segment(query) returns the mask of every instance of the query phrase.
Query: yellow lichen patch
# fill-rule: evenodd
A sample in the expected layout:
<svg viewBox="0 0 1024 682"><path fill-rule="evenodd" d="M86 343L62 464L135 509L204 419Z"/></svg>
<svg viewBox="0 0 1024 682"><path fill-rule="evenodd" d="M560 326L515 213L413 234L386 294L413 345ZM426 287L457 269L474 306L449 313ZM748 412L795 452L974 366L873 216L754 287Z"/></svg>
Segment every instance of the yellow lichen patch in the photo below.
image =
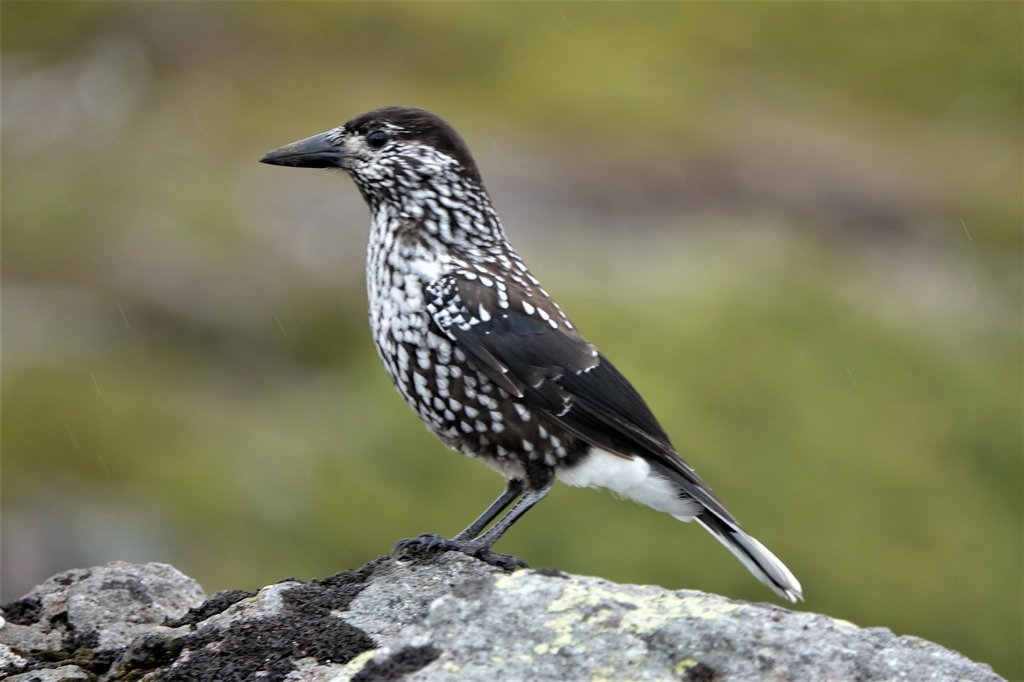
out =
<svg viewBox="0 0 1024 682"><path fill-rule="evenodd" d="M638 632L649 631L681 618L715 619L740 609L740 605L708 600L698 597L682 597L669 593L659 592L638 594L609 588L599 584L585 585L577 582L567 584L561 596L548 605L547 612L579 612L584 607L614 602L632 607L625 610L619 628Z"/></svg>
<svg viewBox="0 0 1024 682"><path fill-rule="evenodd" d="M575 634L583 621L600 624L610 630L628 633L646 633L680 620L693 619L709 620L723 617L745 607L699 596L688 596L638 588L634 591L626 591L620 586L593 579L559 581L560 593L546 606L546 617L542 625L553 633L550 638L532 647L532 654L539 656L554 655L573 644L585 650L588 642L576 640ZM498 577L495 583L496 589L506 591L530 588L523 580L536 580L536 576L525 571ZM686 660L677 665L696 665L696 661Z"/></svg>
<svg viewBox="0 0 1024 682"><path fill-rule="evenodd" d="M674 675L678 677L682 677L692 668L699 664L697 660L691 658L687 658L679 661L673 668Z"/></svg>
<svg viewBox="0 0 1024 682"><path fill-rule="evenodd" d="M497 578L494 583L494 588L501 590L507 590L512 589L525 577L530 576L530 573L526 571L519 571L512 573L503 575Z"/></svg>
<svg viewBox="0 0 1024 682"><path fill-rule="evenodd" d="M330 682L340 682L344 680L349 680L354 675L363 669L367 662L375 657L380 651L380 649L371 649L361 653L343 666L338 675L332 678Z"/></svg>
<svg viewBox="0 0 1024 682"><path fill-rule="evenodd" d="M554 631L555 635L549 644L553 653L557 653L563 647L568 645L572 642L574 629L577 624L583 619L579 612L568 611L559 616L552 618L544 623L545 626Z"/></svg>
<svg viewBox="0 0 1024 682"><path fill-rule="evenodd" d="M586 586L579 582L575 581L565 583L561 595L547 606L547 612L555 612L571 610L577 610L582 606L593 605L607 600L613 596L612 591L596 586Z"/></svg>

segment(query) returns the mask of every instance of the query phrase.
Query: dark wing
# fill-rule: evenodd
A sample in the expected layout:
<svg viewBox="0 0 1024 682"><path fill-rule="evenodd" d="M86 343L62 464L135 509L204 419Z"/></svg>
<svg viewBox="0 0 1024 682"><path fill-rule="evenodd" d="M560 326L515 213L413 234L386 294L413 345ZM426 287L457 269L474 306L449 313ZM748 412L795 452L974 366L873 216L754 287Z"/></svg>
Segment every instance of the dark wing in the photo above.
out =
<svg viewBox="0 0 1024 682"><path fill-rule="evenodd" d="M457 272L441 278L428 286L428 308L435 322L480 371L506 391L592 445L624 457L644 456L708 509L732 522L732 517L697 474L678 456L671 442L639 394L619 371L573 328L566 317L544 293L475 272Z"/></svg>
<svg viewBox="0 0 1024 682"><path fill-rule="evenodd" d="M427 308L436 324L473 360L475 365L500 387L518 398L524 398L531 389L536 389L563 375L581 372L597 364L597 351L579 335L558 330L546 310L542 316L535 304L541 304L537 299L526 294L521 287L484 275L470 272L450 274L429 284ZM564 405L550 405L560 411Z"/></svg>

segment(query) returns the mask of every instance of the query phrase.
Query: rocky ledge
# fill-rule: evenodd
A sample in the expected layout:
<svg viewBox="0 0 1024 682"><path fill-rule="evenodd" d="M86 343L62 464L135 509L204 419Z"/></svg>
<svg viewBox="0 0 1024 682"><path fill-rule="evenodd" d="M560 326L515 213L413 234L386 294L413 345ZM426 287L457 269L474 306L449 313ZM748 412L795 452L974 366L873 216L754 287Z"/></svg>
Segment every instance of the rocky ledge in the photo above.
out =
<svg viewBox="0 0 1024 682"><path fill-rule="evenodd" d="M86 680L216 681L225 680L297 681L498 680L915 680L999 681L992 669L935 644L880 628L863 629L830 617L701 593L623 584L539 569L505 573L463 555L449 554L403 562L386 556L357 569L309 582L286 580L253 593L233 590L206 597L197 583L167 564L114 564L59 573L1 610L5 621L0 630L0 678L16 682L56 682Z"/></svg>

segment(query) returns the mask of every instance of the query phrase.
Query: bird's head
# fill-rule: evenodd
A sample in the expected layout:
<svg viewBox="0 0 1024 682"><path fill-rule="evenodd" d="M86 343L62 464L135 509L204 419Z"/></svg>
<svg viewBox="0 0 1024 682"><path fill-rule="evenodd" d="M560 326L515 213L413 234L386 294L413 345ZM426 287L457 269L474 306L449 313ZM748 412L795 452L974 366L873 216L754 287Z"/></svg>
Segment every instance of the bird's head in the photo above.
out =
<svg viewBox="0 0 1024 682"><path fill-rule="evenodd" d="M457 132L440 117L421 109L394 106L374 110L355 117L339 127L278 148L262 156L261 162L275 165L320 168L341 168L350 174L368 200L373 201L438 183L469 182L482 188L482 180L467 146Z"/></svg>

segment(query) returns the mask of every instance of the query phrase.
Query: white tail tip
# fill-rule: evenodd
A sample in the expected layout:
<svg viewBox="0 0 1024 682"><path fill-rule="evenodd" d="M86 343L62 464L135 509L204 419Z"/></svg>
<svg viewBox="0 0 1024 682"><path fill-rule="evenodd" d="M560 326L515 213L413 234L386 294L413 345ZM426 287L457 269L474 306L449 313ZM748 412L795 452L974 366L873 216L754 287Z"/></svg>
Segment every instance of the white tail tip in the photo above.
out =
<svg viewBox="0 0 1024 682"><path fill-rule="evenodd" d="M769 550L757 540L737 527L730 527L716 517L709 519L698 516L697 520L717 539L738 558L757 579L768 587L780 597L794 603L804 600L801 584L787 567Z"/></svg>

